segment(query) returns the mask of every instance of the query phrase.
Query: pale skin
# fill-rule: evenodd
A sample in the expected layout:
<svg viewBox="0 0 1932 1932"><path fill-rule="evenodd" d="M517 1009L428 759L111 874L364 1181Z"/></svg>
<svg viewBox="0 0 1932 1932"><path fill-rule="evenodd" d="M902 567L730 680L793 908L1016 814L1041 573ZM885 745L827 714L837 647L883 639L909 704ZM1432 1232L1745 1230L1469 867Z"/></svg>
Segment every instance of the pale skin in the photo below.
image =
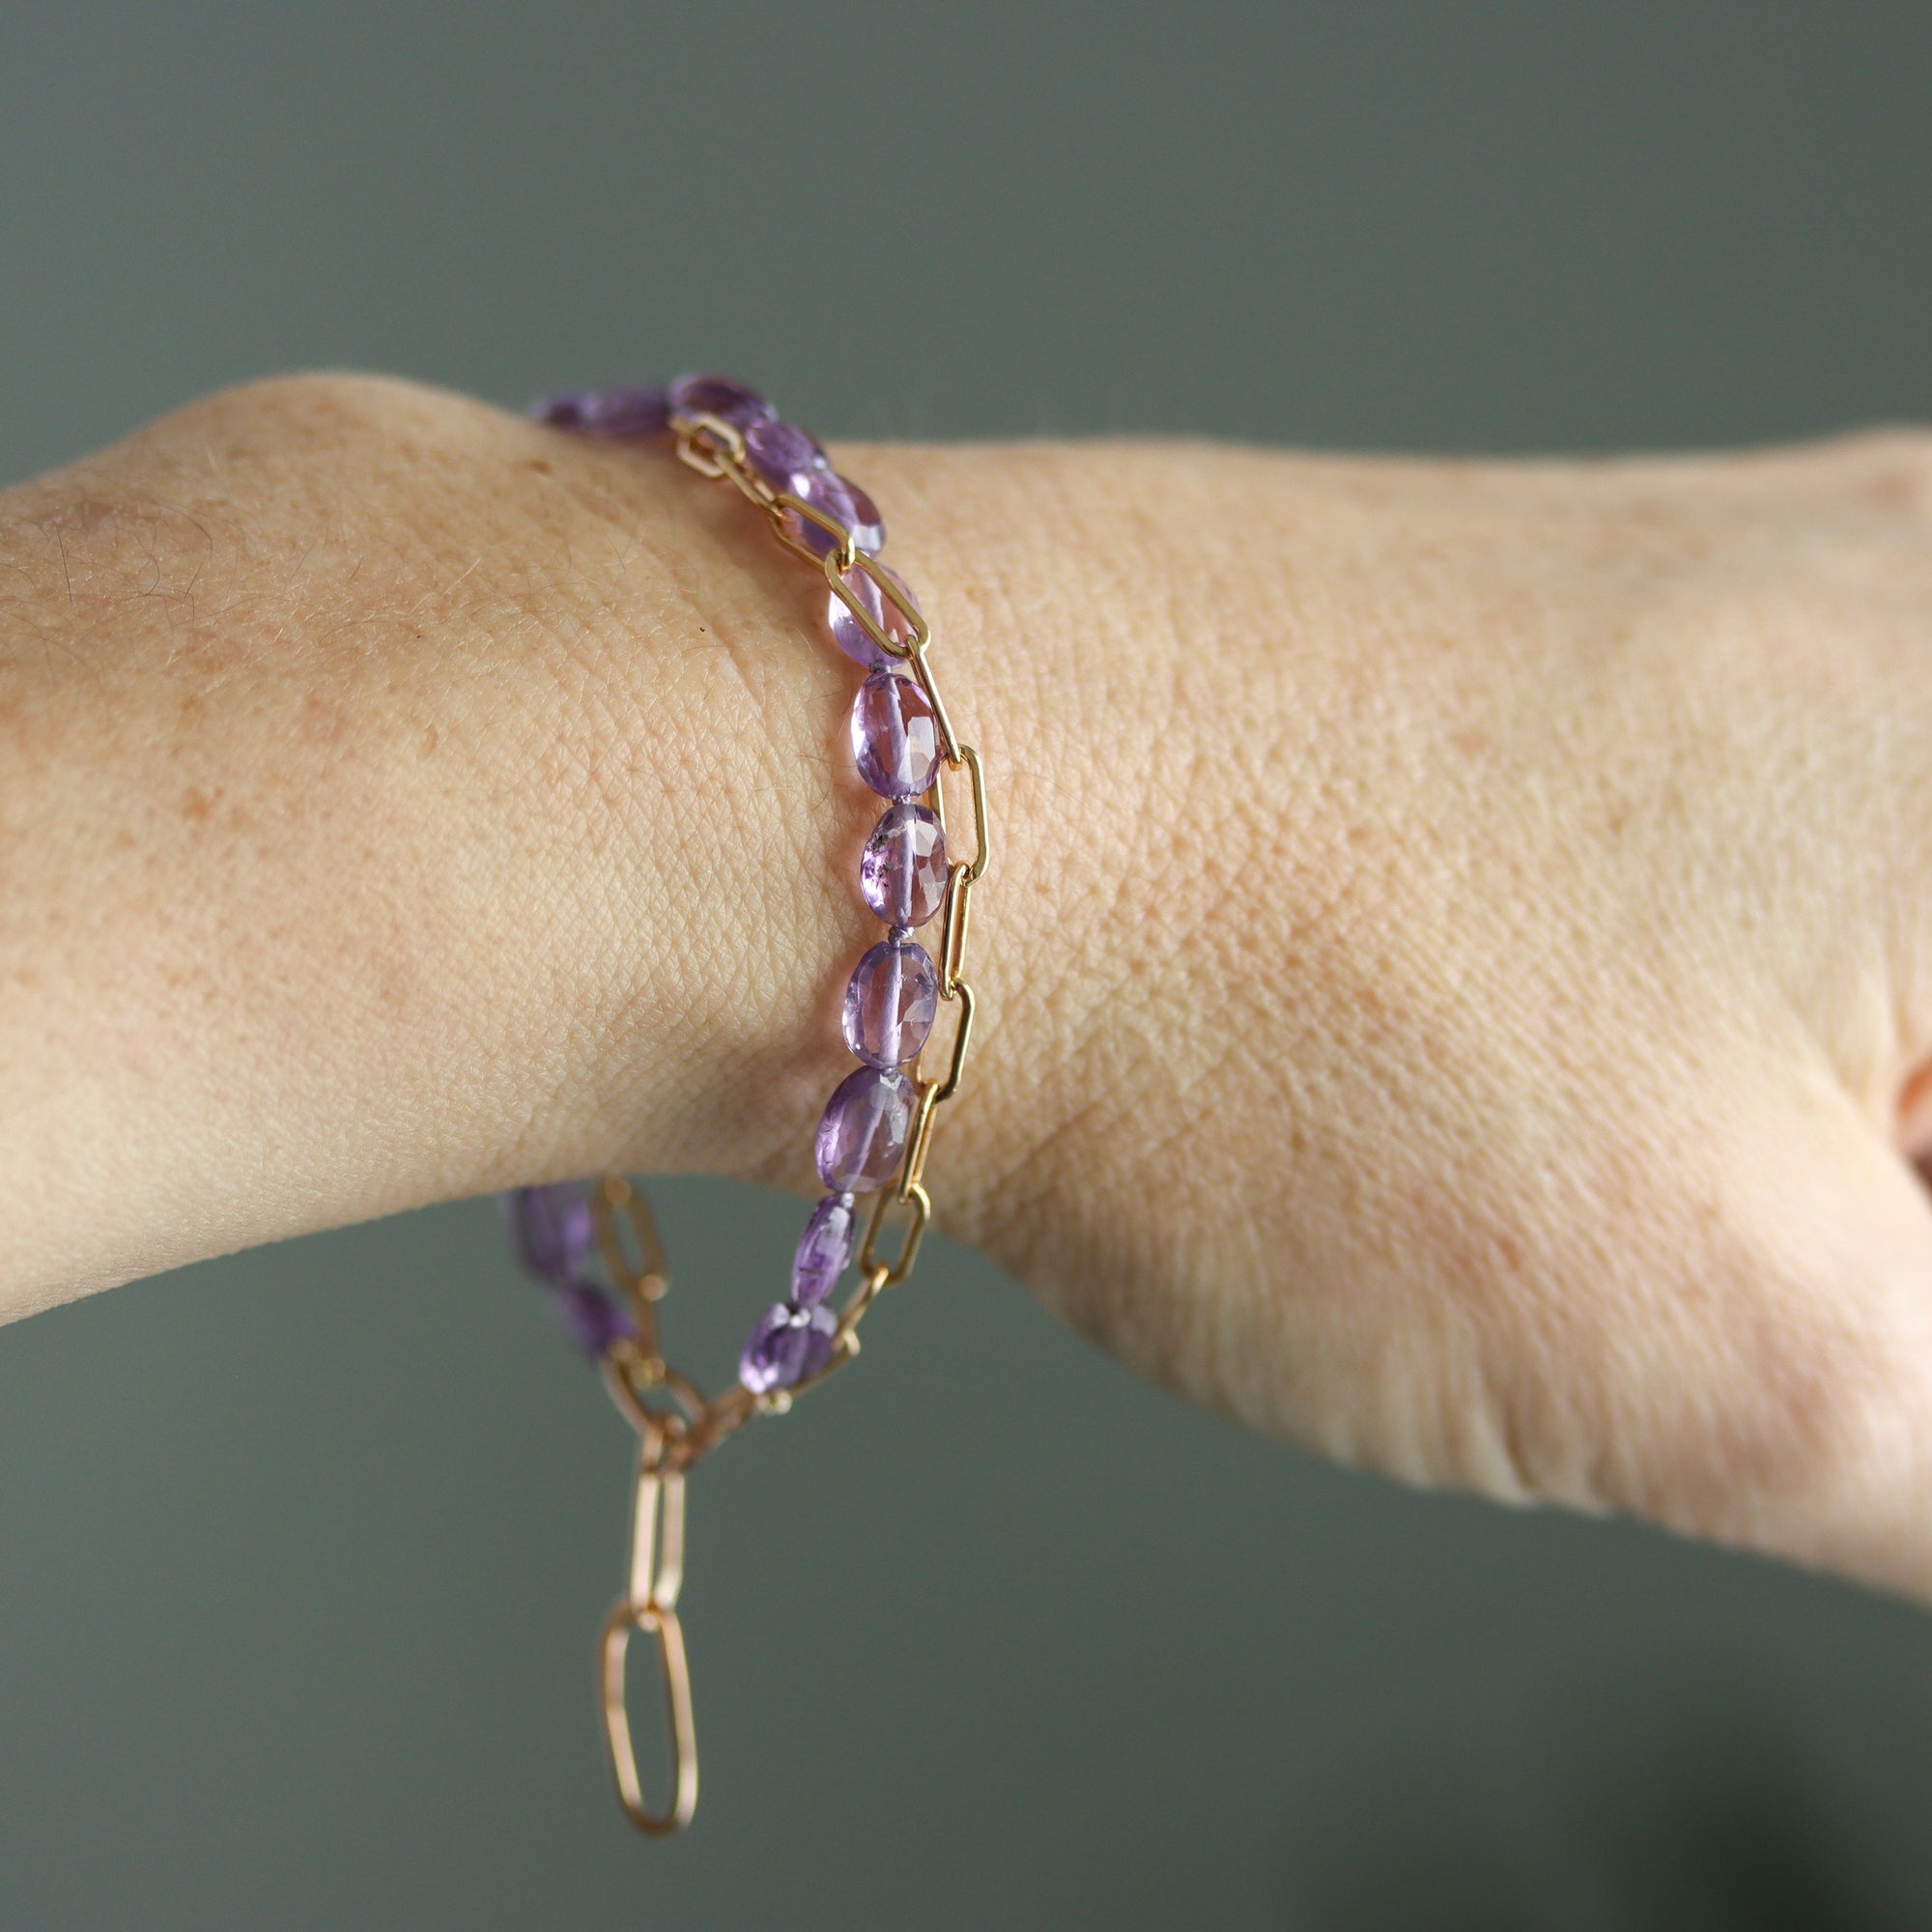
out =
<svg viewBox="0 0 1932 1932"><path fill-rule="evenodd" d="M1932 1600L1932 1209L1913 1165L1932 1127L1932 440L1902 432L1734 457L1514 465L1338 459L1171 443L838 448L886 508L893 557L923 594L947 702L986 759L1000 842L974 917L980 1014L968 1088L932 1154L939 1220L1137 1369L1256 1428L1406 1480L1635 1515ZM868 924L849 874L874 812L839 747L856 670L823 640L811 583L741 501L651 449L592 444L412 384L318 376L254 385L199 402L99 455L0 496L0 1311L13 1316L202 1256L444 1199L603 1169L706 1169L808 1192L815 1109L847 1064L831 1014Z"/></svg>

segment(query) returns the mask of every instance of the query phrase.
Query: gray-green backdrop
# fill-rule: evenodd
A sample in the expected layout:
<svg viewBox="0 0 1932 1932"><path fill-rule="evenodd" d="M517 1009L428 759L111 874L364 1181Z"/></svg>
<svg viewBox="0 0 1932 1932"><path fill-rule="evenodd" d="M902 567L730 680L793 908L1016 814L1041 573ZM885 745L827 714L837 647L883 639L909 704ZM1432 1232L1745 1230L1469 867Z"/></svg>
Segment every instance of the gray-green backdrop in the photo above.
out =
<svg viewBox="0 0 1932 1932"><path fill-rule="evenodd" d="M947 1246L881 1321L866 1373L708 1466L694 1497L688 1617L707 1755L698 1826L668 1848L634 1839L610 1804L593 1719L589 1637L619 1577L627 1440L471 1203L158 1278L0 1332L0 1923L10 1927L1843 1927L1932 1924L1932 1621L1895 1604L1634 1530L1408 1495L1245 1439L1135 1382L1061 1333L987 1265ZM1515 450L1755 440L1926 412L1932 362L1932 24L1925 6L1724 4L909 6L99 5L11 0L0 34L0 474L27 474L210 386L301 364L395 369L517 403L539 386L717 364L752 375L826 432L938 436L1151 429L1361 445ZM714 1374L785 1261L791 1206L690 1180L668 1188L683 1328Z"/></svg>

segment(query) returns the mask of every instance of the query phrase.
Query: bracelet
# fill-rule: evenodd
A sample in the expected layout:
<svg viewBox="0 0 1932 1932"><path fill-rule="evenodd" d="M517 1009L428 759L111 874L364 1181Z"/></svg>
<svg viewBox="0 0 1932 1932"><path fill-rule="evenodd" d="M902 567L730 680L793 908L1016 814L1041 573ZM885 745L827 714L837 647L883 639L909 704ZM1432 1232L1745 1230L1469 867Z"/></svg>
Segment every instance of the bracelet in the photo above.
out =
<svg viewBox="0 0 1932 1932"><path fill-rule="evenodd" d="M867 671L851 707L851 743L859 777L888 803L858 859L859 893L887 931L860 959L843 995L842 1033L860 1065L835 1090L816 1128L816 1171L829 1191L812 1210L795 1250L790 1293L756 1321L740 1358L738 1382L712 1400L663 1357L656 1311L670 1276L645 1194L627 1178L518 1189L502 1197L507 1231L520 1264L549 1289L555 1310L583 1351L598 1362L612 1399L639 1437L629 1582L599 1634L599 1685L610 1763L623 1810L642 1833L664 1836L688 1824L696 1808L697 1767L688 1662L676 1604L683 1573L686 1472L754 1415L779 1413L859 1353L858 1324L880 1292L909 1275L933 1208L923 1178L938 1109L955 1097L969 1049L976 995L962 974L972 895L990 854L983 774L977 751L957 738L932 676L929 629L903 579L878 559L885 528L868 495L834 471L821 446L741 383L692 374L668 384L563 392L533 406L538 422L622 441L671 434L679 460L706 478L728 481L764 512L783 548L821 573L830 591L824 613L834 642ZM634 1632L655 1639L669 1735L673 1796L662 1812L645 1804L630 1733L624 1669ZM971 861L949 856L941 768L967 774L976 839ZM957 1010L942 1074L924 1071L940 1003ZM878 1252L886 1218L895 1207L907 1212L895 1258ZM943 919L936 960L912 935L936 918ZM858 1283L836 1315L830 1298L849 1265Z"/></svg>

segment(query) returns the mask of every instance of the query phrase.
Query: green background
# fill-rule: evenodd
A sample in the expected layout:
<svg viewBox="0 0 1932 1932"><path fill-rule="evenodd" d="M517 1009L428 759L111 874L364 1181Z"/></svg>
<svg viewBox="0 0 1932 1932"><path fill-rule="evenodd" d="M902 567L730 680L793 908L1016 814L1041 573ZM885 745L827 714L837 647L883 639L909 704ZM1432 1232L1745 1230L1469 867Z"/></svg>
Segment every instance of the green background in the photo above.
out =
<svg viewBox="0 0 1932 1932"><path fill-rule="evenodd" d="M946 1243L878 1318L863 1373L707 1465L693 1493L687 1616L706 1757L698 1825L668 1847L634 1839L610 1804L593 1717L590 1637L621 1574L627 1439L472 1203L187 1269L0 1333L0 1922L10 1926L1833 1927L1932 1924L1932 1624L1909 1607L1634 1529L1413 1495L1248 1440L1136 1382L1065 1335L991 1268ZM963 436L1150 430L1353 445L1511 451L1750 440L1925 412L1932 287L1932 16L1922 5L966 7L15 5L0 18L0 475L28 474L213 385L300 364L393 369L516 403L542 386L713 365L745 372L825 434ZM666 1186L679 1348L716 1377L784 1267L794 1206L688 1179ZM1018 960L987 968L989 998L1027 998Z"/></svg>

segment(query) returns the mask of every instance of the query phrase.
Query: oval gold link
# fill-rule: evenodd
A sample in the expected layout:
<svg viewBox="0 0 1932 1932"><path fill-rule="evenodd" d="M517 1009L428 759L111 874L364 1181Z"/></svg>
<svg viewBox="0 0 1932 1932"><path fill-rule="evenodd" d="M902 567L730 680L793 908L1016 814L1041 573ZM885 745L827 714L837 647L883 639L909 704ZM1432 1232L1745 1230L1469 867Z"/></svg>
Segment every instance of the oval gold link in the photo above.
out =
<svg viewBox="0 0 1932 1932"><path fill-rule="evenodd" d="M721 478L724 474L723 464L702 445L692 440L680 437L676 449L678 459L701 475L713 480Z"/></svg>
<svg viewBox="0 0 1932 1932"><path fill-rule="evenodd" d="M636 1829L653 1837L669 1835L690 1823L697 1798L697 1763L688 1662L676 1610L627 1602L616 1605L607 1619L600 1636L600 1690L609 1760L621 1805ZM654 1813L644 1802L633 1743L626 1698L626 1661L633 1631L653 1636L657 1648L672 1765L672 1798L666 1810Z"/></svg>
<svg viewBox="0 0 1932 1932"><path fill-rule="evenodd" d="M921 1104L908 1140L908 1150L895 1198L904 1203L922 1183L940 1105L955 1098L969 1050L975 997L969 981L959 976L947 997L959 1002L959 1018L952 1044L948 1073L944 1081L920 1079Z"/></svg>
<svg viewBox="0 0 1932 1932"><path fill-rule="evenodd" d="M941 778L945 767L943 763L935 766L931 782L924 796L924 802L928 810L932 811L938 823L943 842L947 833L947 813Z"/></svg>
<svg viewBox="0 0 1932 1932"><path fill-rule="evenodd" d="M670 417L668 425L675 437L678 459L702 475L715 480L725 473L723 465L726 458L742 467L746 456L742 431L726 420L709 412L697 412L691 415Z"/></svg>
<svg viewBox="0 0 1932 1932"><path fill-rule="evenodd" d="M962 968L969 926L971 887L970 868L963 861L950 867L939 962L940 970L939 996L950 1001L953 999Z"/></svg>
<svg viewBox="0 0 1932 1932"><path fill-rule="evenodd" d="M678 1403L683 1411L687 1427L694 1426L703 1417L707 1405L702 1392L691 1378L672 1367L666 1365L662 1378L662 1385Z"/></svg>
<svg viewBox="0 0 1932 1932"><path fill-rule="evenodd" d="M661 1357L623 1352L621 1347L608 1350L599 1363L608 1391L615 1406L643 1440L658 1435L668 1441L682 1440L702 1419L707 1409L703 1397L690 1378L664 1362ZM678 1405L674 1411L655 1406L645 1398L661 1388Z"/></svg>
<svg viewBox="0 0 1932 1932"><path fill-rule="evenodd" d="M670 425L677 437L677 455L686 465L711 480L728 480L745 497L760 509L770 511L778 495L747 463L743 433L724 419L701 412L689 418L673 418Z"/></svg>
<svg viewBox="0 0 1932 1932"><path fill-rule="evenodd" d="M934 1122L934 1113L939 1082L925 1080L920 1084L920 1108L909 1139L907 1154L896 1194L901 1201L909 1199L912 1188L921 1184Z"/></svg>
<svg viewBox="0 0 1932 1932"><path fill-rule="evenodd" d="M975 1009L974 991L966 980L959 978L954 980L953 996L959 1003L960 1010L948 1075L933 1097L934 1109L953 1098L957 1091L969 1050Z"/></svg>
<svg viewBox="0 0 1932 1932"><path fill-rule="evenodd" d="M623 1360L626 1378L640 1378L643 1386L654 1386L661 1379L666 1369L655 1304L651 1299L627 1292L625 1297L634 1319L633 1334L612 1344L610 1355Z"/></svg>
<svg viewBox="0 0 1932 1932"><path fill-rule="evenodd" d="M730 1388L707 1404L702 1417L682 1440L668 1445L665 1466L684 1472L757 1414L756 1400L741 1383L733 1383Z"/></svg>
<svg viewBox="0 0 1932 1932"><path fill-rule="evenodd" d="M908 609L883 564L869 553L842 550L812 560L818 562L833 591L844 603L867 637L879 648L897 660L917 659L930 641L930 626L917 608ZM846 573L854 570L870 579L884 603L888 602L906 619L913 634L909 641L895 640L865 609L859 595L846 581ZM817 515L813 518L831 529L832 520ZM788 504L798 500L787 497L780 499Z"/></svg>
<svg viewBox="0 0 1932 1932"><path fill-rule="evenodd" d="M662 1443L672 1417L668 1417L648 1407L638 1394L638 1385L614 1350L604 1355L599 1365L607 1390L613 1404L643 1441ZM641 1366L663 1370L662 1359L654 1356Z"/></svg>
<svg viewBox="0 0 1932 1932"><path fill-rule="evenodd" d="M589 1198L601 1256L611 1280L636 1308L659 1300L669 1287L669 1267L647 1195L624 1175L607 1173ZM635 1263L623 1244L617 1222L622 1213L635 1237L639 1258Z"/></svg>
<svg viewBox="0 0 1932 1932"><path fill-rule="evenodd" d="M895 1286L904 1280L911 1269L930 1217L931 1201L923 1184L914 1183L902 1198L912 1210L897 1259L887 1264L874 1251L887 1212L902 1199L893 1187L880 1189L855 1264L863 1274L869 1274L880 1264L887 1267L880 1286Z"/></svg>
<svg viewBox="0 0 1932 1932"><path fill-rule="evenodd" d="M776 492L767 506L777 539L786 549L816 568L841 560L854 546L853 531L830 514L789 492ZM835 548L823 557L785 527L786 512L793 512L821 529L832 538Z"/></svg>
<svg viewBox="0 0 1932 1932"><path fill-rule="evenodd" d="M911 1188L909 1200L916 1212L908 1226L897 1260L893 1264L883 1286L898 1286L908 1277L915 1264L920 1246L931 1217L931 1204L929 1195L922 1183Z"/></svg>
<svg viewBox="0 0 1932 1932"><path fill-rule="evenodd" d="M968 883L976 884L984 872L990 858L990 831L982 767L977 750L969 745L960 745L958 762L967 767L971 781L977 849L971 867Z"/></svg>
<svg viewBox="0 0 1932 1932"><path fill-rule="evenodd" d="M682 1581L685 1516L685 1490L683 1469L659 1467L659 1458L647 1448L640 1448L636 1483L629 1601L657 1609L674 1609Z"/></svg>
<svg viewBox="0 0 1932 1932"><path fill-rule="evenodd" d="M888 1264L876 1262L867 1271L842 1311L834 1337L834 1349L849 1360L859 1352L860 1343L857 1331L859 1323L887 1282L890 1271Z"/></svg>
<svg viewBox="0 0 1932 1932"><path fill-rule="evenodd" d="M626 1351L621 1343L608 1351L605 1358L627 1383L633 1396L641 1403L653 1392L662 1389L672 1398L681 1413L675 1414L649 1407L649 1413L661 1414L680 1428L693 1427L702 1419L707 1403L694 1380L659 1357L645 1357L634 1350Z"/></svg>
<svg viewBox="0 0 1932 1932"><path fill-rule="evenodd" d="M769 511L776 500L777 493L760 477L741 462L724 461L720 463L720 473L757 508Z"/></svg>
<svg viewBox="0 0 1932 1932"><path fill-rule="evenodd" d="M909 654L915 675L933 711L942 753L947 764L956 768L960 761L960 749L931 668L926 644L919 643Z"/></svg>

